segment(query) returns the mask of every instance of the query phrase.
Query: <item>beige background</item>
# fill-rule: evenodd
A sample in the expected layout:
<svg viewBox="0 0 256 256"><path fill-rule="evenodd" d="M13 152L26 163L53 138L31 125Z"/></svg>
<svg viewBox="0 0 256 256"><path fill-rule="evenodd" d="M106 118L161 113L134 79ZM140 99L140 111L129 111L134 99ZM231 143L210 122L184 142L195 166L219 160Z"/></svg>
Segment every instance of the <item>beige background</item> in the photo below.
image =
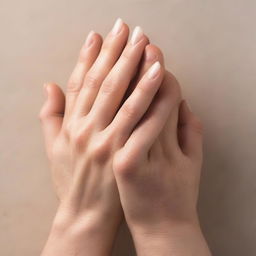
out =
<svg viewBox="0 0 256 256"><path fill-rule="evenodd" d="M256 106L256 35L255 31L256 13L256 2L252 0L165 0L88 1L46 0L42 1L30 0L1 0L0 5L0 71L1 92L0 109L1 138L0 203L0 256L33 256L38 255L45 241L57 204L50 181L49 171L43 147L39 123L37 116L44 99L42 84L46 81L55 81L64 86L75 63L78 51L89 31L93 29L105 35L120 15L132 28L136 25L142 26L153 42L160 46L165 53L167 65L176 75L182 86L184 94L190 102L193 109L202 118L205 128L205 157L199 206L203 229L214 255L233 256L256 256L256 170L255 166ZM130 243L121 237L116 255L132 255Z"/></svg>

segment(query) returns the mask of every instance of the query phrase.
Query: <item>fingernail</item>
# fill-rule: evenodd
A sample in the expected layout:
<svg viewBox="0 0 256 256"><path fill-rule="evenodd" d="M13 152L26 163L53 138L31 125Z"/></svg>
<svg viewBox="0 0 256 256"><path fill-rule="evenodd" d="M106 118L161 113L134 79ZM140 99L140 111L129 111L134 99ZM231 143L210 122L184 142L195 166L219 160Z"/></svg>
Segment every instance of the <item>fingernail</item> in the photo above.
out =
<svg viewBox="0 0 256 256"><path fill-rule="evenodd" d="M145 52L145 60L149 62L151 61L151 62L157 59L157 56L153 51L147 50Z"/></svg>
<svg viewBox="0 0 256 256"><path fill-rule="evenodd" d="M45 83L43 84L45 96L48 97L48 91L47 86L48 88L48 83Z"/></svg>
<svg viewBox="0 0 256 256"><path fill-rule="evenodd" d="M185 99L184 102L185 100L185 105L186 105L188 110L191 112L191 106Z"/></svg>
<svg viewBox="0 0 256 256"><path fill-rule="evenodd" d="M115 23L112 29L112 35L116 35L120 32L123 25L123 22L121 18L118 18Z"/></svg>
<svg viewBox="0 0 256 256"><path fill-rule="evenodd" d="M148 75L149 79L153 79L159 74L161 66L159 61L158 61L154 63L150 68L148 72Z"/></svg>
<svg viewBox="0 0 256 256"><path fill-rule="evenodd" d="M93 37L95 33L94 31L90 31L90 32L87 37L85 41L85 47L89 47L93 42L94 41Z"/></svg>
<svg viewBox="0 0 256 256"><path fill-rule="evenodd" d="M131 44L134 45L139 42L142 38L144 34L142 28L138 26L134 29L131 39Z"/></svg>

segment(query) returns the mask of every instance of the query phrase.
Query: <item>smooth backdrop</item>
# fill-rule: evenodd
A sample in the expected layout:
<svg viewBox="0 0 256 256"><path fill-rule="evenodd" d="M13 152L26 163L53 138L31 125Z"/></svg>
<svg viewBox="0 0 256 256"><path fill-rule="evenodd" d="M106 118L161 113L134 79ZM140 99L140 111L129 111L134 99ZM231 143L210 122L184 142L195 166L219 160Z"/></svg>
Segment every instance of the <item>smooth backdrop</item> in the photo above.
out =
<svg viewBox="0 0 256 256"><path fill-rule="evenodd" d="M109 0L102 1L96 0L41 0L0 0L0 84L1 88L0 99L0 165L0 256L34 256L39 254L45 241L57 206L57 201L51 183L48 165L44 152L38 114L40 108L44 100L43 87L44 81L55 81L64 88L76 60L78 52L88 32L92 29L105 35L109 31L117 17L122 17L132 28L139 24L149 36L152 42L161 47L165 55L167 66L177 77L181 84L184 96L188 99L192 108L201 118L205 127L204 162L199 207L200 216L204 232L214 255L222 256L256 256L256 170L255 163L256 133L256 35L255 31L256 13L256 2L252 0ZM119 237L115 255L134 255L127 231L124 227Z"/></svg>

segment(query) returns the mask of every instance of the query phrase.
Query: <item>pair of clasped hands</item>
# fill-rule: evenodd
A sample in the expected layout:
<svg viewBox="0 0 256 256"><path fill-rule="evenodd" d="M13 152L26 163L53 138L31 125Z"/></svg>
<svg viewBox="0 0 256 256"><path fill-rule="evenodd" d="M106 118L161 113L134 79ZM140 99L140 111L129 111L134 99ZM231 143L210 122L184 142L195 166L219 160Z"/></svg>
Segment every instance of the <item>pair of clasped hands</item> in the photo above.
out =
<svg viewBox="0 0 256 256"><path fill-rule="evenodd" d="M116 23L104 40L94 31L90 32L80 52L78 61L70 77L65 94L57 84L51 83L44 84L47 99L40 112L40 116L45 140L46 149L59 202L59 206L50 231L48 239L41 256L100 256L111 255L113 245L120 224L125 218L133 239L137 255L180 256L208 256L210 253L198 221L197 202L202 161L202 124L182 98L180 86L174 76L165 69L163 54L157 46L150 44L149 40L140 27L135 28L129 41L129 28L121 19L117 19Z"/></svg>

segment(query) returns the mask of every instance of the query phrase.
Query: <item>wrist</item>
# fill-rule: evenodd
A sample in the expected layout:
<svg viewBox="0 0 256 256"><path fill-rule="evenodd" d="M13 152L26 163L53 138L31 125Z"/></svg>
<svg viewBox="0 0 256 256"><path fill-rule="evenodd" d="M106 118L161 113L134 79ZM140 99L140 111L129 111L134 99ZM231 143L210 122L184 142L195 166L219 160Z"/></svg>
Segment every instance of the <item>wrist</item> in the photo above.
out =
<svg viewBox="0 0 256 256"><path fill-rule="evenodd" d="M111 252L114 243L117 230L118 230L119 224L117 221L108 221L104 215L92 212L88 212L83 214L75 214L69 210L64 208L60 206L54 219L48 240L44 250L42 256L63 255L67 252L80 252L76 255L84 255L89 252L93 255L99 256L104 255L109 255Z"/></svg>
<svg viewBox="0 0 256 256"><path fill-rule="evenodd" d="M173 216L172 217L164 218L166 217L158 218L148 218L146 217L142 220L134 222L130 221L127 221L128 223L129 228L132 234L137 235L135 234L142 235L153 234L157 235L159 233L163 234L167 234L174 229L179 228L186 227L190 227L195 229L198 228L200 229L200 225L197 212L196 211L192 212L188 215L183 215L183 217L179 216L178 218Z"/></svg>
<svg viewBox="0 0 256 256"><path fill-rule="evenodd" d="M65 230L71 230L75 233L86 233L91 232L89 233L106 232L114 232L118 227L120 223L122 218L122 214L114 214L110 215L100 209L90 209L81 211L77 210L73 210L75 209L69 205L63 203L59 205L59 206L53 222L53 228L57 231L61 232Z"/></svg>
<svg viewBox="0 0 256 256"><path fill-rule="evenodd" d="M130 230L132 235L139 238L156 237L160 236L165 237L172 237L173 233L174 233L179 230L201 230L199 222L196 218L192 220L184 221L162 221L155 223L151 223L144 225L129 225Z"/></svg>
<svg viewBox="0 0 256 256"><path fill-rule="evenodd" d="M208 246L204 237L201 230L199 222L196 220L193 221L165 223L165 225L161 225L150 228L144 228L134 229L131 231L137 253L138 256L143 255L149 255L147 256L156 255L166 255L183 256L190 255L209 256L211 255Z"/></svg>

